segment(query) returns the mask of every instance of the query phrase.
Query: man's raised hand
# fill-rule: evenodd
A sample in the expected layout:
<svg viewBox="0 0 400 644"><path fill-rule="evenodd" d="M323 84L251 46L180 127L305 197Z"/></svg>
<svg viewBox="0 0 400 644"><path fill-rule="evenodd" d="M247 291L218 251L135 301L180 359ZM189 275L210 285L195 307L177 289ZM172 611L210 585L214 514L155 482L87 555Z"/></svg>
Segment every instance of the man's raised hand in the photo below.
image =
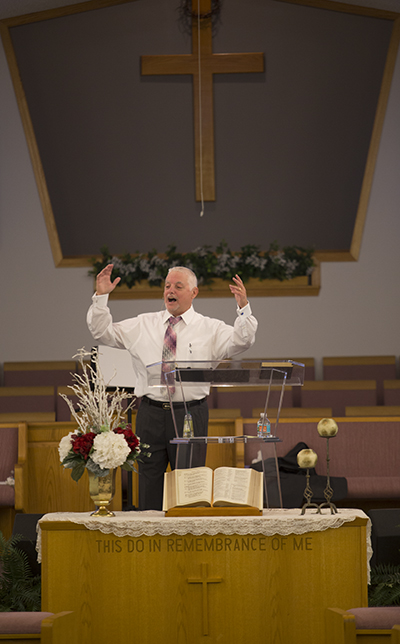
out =
<svg viewBox="0 0 400 644"><path fill-rule="evenodd" d="M240 309L248 304L246 289L240 277L236 274L232 279L234 283L229 285L231 292L235 297L235 298Z"/></svg>
<svg viewBox="0 0 400 644"><path fill-rule="evenodd" d="M113 281L111 281L111 276L113 268L113 264L109 264L97 275L96 280L96 295L110 294L116 287L121 280L119 276Z"/></svg>

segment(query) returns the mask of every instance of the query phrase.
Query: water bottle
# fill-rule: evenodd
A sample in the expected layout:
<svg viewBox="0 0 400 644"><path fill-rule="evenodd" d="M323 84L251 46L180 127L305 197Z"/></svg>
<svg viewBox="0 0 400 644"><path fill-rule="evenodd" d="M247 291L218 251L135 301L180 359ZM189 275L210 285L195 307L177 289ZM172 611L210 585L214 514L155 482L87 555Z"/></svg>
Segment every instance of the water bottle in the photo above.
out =
<svg viewBox="0 0 400 644"><path fill-rule="evenodd" d="M190 413L186 414L185 414L184 420L183 431L183 437L185 438L189 438L194 437L193 422L193 421L192 417Z"/></svg>
<svg viewBox="0 0 400 644"><path fill-rule="evenodd" d="M257 437L262 438L268 438L271 434L271 427L270 422L266 414L262 413L261 413L259 419L257 423Z"/></svg>

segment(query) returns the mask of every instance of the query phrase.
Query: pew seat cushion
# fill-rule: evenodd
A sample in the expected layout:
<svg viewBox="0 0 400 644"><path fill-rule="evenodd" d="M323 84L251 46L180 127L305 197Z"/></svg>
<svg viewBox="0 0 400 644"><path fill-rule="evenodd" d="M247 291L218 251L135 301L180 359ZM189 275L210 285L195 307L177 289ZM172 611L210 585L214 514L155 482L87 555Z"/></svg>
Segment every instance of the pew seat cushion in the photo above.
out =
<svg viewBox="0 0 400 644"><path fill-rule="evenodd" d="M52 617L54 614L50 612L20 612L12 611L10 612L0 612L0 634L18 634L41 633L42 622L45 618Z"/></svg>
<svg viewBox="0 0 400 644"><path fill-rule="evenodd" d="M347 611L347 613L355 616L356 629L360 630L368 629L375 630L391 629L394 626L400 624L400 606L390 606L388 607L362 607L351 609Z"/></svg>

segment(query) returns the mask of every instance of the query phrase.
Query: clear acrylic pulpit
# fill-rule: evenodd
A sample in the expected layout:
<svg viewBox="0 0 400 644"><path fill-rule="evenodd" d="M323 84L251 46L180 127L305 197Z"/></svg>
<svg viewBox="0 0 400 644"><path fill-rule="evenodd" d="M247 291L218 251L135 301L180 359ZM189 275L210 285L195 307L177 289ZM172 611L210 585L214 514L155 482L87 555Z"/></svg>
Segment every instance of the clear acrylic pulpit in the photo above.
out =
<svg viewBox="0 0 400 644"><path fill-rule="evenodd" d="M169 401L176 437L170 442L177 445L177 466L180 445L192 446L201 443L242 443L258 442L261 448L265 498L267 507L269 507L267 483L267 478L264 465L264 449L269 445L273 450L280 507L283 508L276 443L282 441L278 436L278 426L285 389L286 386L303 386L305 368L304 364L288 360L243 360L199 361L162 361L147 365L148 384L157 399L164 397ZM183 402L186 417L190 418L185 400L192 400L194 392L200 387L203 395L208 395L211 386L226 387L259 387L265 390L264 418L268 418L268 407L272 386L280 392L275 423L269 434L262 436L243 435L239 436L193 436L190 427L177 428L172 391L180 392L179 402ZM192 450L190 451L189 466L190 467Z"/></svg>

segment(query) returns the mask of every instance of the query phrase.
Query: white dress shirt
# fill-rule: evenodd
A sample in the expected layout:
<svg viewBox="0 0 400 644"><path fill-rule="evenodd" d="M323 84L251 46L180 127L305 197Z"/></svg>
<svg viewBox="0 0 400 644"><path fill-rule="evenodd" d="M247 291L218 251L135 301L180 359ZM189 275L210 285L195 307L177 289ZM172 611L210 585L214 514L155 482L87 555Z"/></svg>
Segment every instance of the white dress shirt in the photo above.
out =
<svg viewBox="0 0 400 644"><path fill-rule="evenodd" d="M94 339L107 346L129 350L136 377L135 395L139 397L146 395L157 400L168 400L168 394L165 387L159 388L149 387L146 366L161 361L164 337L168 319L171 315L167 310L142 314L136 317L114 323L108 305L108 295L94 295L87 316L88 327ZM234 356L250 348L254 343L258 324L251 312L250 304L241 309L237 308L237 317L233 326L228 325L222 321L204 316L196 312L192 305L182 316L182 320L174 326L177 336L176 361L220 360ZM209 394L208 385L185 385L185 400L198 400ZM178 385L172 398L177 401L182 401L182 393Z"/></svg>

